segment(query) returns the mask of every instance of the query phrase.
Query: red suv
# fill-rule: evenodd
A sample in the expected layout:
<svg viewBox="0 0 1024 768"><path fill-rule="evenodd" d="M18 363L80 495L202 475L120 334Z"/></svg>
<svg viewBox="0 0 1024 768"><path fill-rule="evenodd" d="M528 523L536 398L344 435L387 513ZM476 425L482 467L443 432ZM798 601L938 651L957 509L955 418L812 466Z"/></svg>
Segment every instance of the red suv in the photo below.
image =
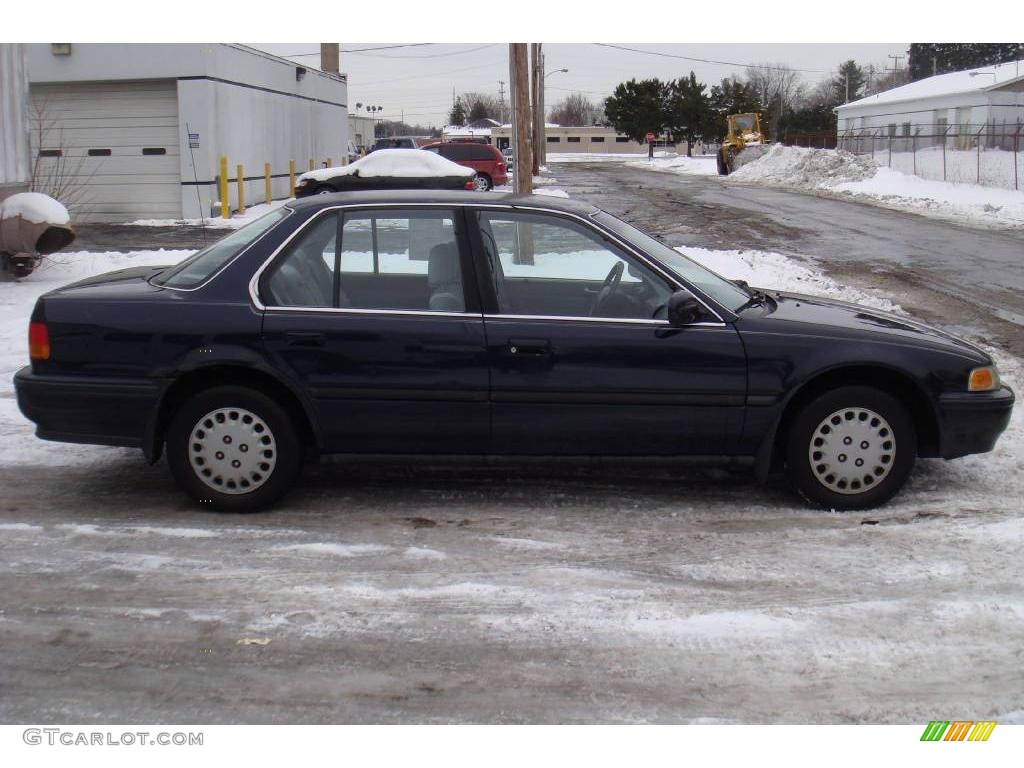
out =
<svg viewBox="0 0 1024 768"><path fill-rule="evenodd" d="M495 185L505 185L508 181L507 169L502 153L492 145L473 142L445 142L425 145L422 149L436 153L451 161L476 171L476 189L483 191L491 190Z"/></svg>

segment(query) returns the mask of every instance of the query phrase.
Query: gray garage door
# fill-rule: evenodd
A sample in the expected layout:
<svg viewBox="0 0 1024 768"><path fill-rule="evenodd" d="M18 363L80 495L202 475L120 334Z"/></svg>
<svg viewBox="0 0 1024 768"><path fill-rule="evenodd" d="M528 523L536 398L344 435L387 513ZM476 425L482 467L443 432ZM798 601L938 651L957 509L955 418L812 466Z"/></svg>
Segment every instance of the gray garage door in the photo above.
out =
<svg viewBox="0 0 1024 768"><path fill-rule="evenodd" d="M107 83L79 83L31 85L32 149L37 191L60 190L57 195L71 210L76 222L122 222L140 219L181 217L181 199L176 82L172 80Z"/></svg>

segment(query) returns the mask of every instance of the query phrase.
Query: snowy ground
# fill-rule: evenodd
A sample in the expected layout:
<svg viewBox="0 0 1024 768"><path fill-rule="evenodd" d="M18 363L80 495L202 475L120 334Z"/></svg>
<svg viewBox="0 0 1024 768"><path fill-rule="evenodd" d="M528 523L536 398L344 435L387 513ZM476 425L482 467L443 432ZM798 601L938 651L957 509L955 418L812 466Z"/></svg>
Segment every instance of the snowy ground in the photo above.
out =
<svg viewBox="0 0 1024 768"><path fill-rule="evenodd" d="M245 518L197 511L175 490L163 463L149 468L136 451L38 442L14 405L9 375L25 361L25 325L36 295L69 279L129 264L172 262L187 252L144 252L136 254L67 254L24 282L0 285L0 675L0 722L925 722L938 716L1021 721L1024 706L1020 637L1024 636L1024 425L1020 408L994 454L951 462L921 461L905 492L884 509L862 515L807 511L782 487L756 486L747 467L728 462L561 462L331 461L307 468L302 486L278 511ZM731 277L894 309L888 297L838 285L806 261L774 253L686 248L682 251ZM1024 377L1020 361L999 354L1005 378L1019 390Z"/></svg>
<svg viewBox="0 0 1024 768"><path fill-rule="evenodd" d="M269 212L295 199L293 198L273 201L269 204L263 203L247 207L245 213L240 215L235 212L228 220L218 217L209 217L205 219L143 219L127 222L127 226L139 226L162 227L187 225L188 226L203 226L216 229L237 229L251 222Z"/></svg>
<svg viewBox="0 0 1024 768"><path fill-rule="evenodd" d="M970 225L999 229L1024 229L1024 192L970 184L928 180L878 165L869 155L855 155L842 151L775 146L764 157L744 165L728 178L726 183L757 184L855 199L867 203Z"/></svg>

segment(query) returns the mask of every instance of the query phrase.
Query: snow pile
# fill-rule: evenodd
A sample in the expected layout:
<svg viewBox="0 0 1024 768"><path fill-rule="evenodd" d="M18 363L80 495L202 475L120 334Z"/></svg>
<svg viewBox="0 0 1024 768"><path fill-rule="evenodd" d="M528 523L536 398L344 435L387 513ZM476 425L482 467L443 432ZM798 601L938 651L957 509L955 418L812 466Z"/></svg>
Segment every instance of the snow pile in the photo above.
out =
<svg viewBox="0 0 1024 768"><path fill-rule="evenodd" d="M301 174L298 178L298 182L309 180L321 181L339 176L352 175L363 178L382 177L414 178L459 177L469 178L475 174L474 170L457 164L433 152L416 149L380 149L346 166L319 169Z"/></svg>
<svg viewBox="0 0 1024 768"><path fill-rule="evenodd" d="M730 175L730 179L779 186L804 187L829 187L839 183L858 181L872 177L879 168L869 156L862 156L839 150L828 150L774 145L763 157L743 165Z"/></svg>
<svg viewBox="0 0 1024 768"><path fill-rule="evenodd" d="M40 193L26 192L12 195L0 203L0 219L11 219L19 216L28 221L39 224L66 225L71 221L67 208L55 199Z"/></svg>
<svg viewBox="0 0 1024 768"><path fill-rule="evenodd" d="M690 157L684 155L675 157L655 157L653 161L646 160L629 163L631 166L648 168L654 170L669 172L681 175L717 175L716 157L706 155Z"/></svg>
<svg viewBox="0 0 1024 768"><path fill-rule="evenodd" d="M728 279L743 280L756 288L778 290L819 296L862 305L889 312L902 312L899 305L885 298L874 296L856 288L839 284L821 272L798 262L780 253L752 250L716 250L687 246L674 249Z"/></svg>
<svg viewBox="0 0 1024 768"><path fill-rule="evenodd" d="M929 180L880 167L875 176L861 181L837 184L832 190L836 193L853 196L885 207L916 212L925 215L988 227L1005 228L1024 227L1024 192L978 185Z"/></svg>
<svg viewBox="0 0 1024 768"><path fill-rule="evenodd" d="M569 194L563 189L543 186L534 190L533 194L537 195L562 198L570 198Z"/></svg>
<svg viewBox="0 0 1024 768"><path fill-rule="evenodd" d="M906 211L971 225L994 228L1024 228L1024 192L970 184L929 180L880 166L868 155L855 155L846 151L801 148L776 145L764 157L743 166L728 177L728 181L780 187L840 197L856 197L859 201L897 210Z"/></svg>

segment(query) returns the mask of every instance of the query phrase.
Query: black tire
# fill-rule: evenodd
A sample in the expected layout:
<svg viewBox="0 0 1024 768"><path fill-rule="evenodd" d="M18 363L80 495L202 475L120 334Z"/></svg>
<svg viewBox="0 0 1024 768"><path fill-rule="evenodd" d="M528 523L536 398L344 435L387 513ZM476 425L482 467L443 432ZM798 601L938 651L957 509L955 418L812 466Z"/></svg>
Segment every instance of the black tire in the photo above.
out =
<svg viewBox="0 0 1024 768"><path fill-rule="evenodd" d="M328 185L321 185L316 188L313 194L319 195L332 194L338 191L332 187Z"/></svg>
<svg viewBox="0 0 1024 768"><path fill-rule="evenodd" d="M812 505L835 510L869 509L883 504L899 491L911 473L917 454L917 436L912 417L905 406L892 396L880 390L863 386L846 386L824 393L806 405L795 417L789 430L786 451L787 473L795 489ZM840 440L837 435L852 429L868 431L867 438L858 445L847 435ZM824 432L830 430L837 438L833 444ZM833 417L841 419L833 425ZM854 468L854 461L863 462Z"/></svg>
<svg viewBox="0 0 1024 768"><path fill-rule="evenodd" d="M288 491L298 478L303 460L303 447L292 419L277 401L260 391L242 386L222 386L202 391L185 402L173 416L167 434L167 458L172 474L182 489L204 508L230 512L250 512L269 507ZM198 452L201 446L193 441L204 417L222 409L229 412L225 418L230 418L232 409L247 412L242 418L251 417L257 428L265 426L253 440L264 440L269 436L270 442L269 471L262 475L253 475L253 490L247 491L233 484L231 492L221 481L223 492L212 486L198 474L193 462L196 458L191 452ZM237 440L237 446L230 446L231 441L223 440L230 445L223 450L250 450L247 443ZM239 454L239 458L253 461L257 455L255 450L248 458ZM265 447L256 443L253 448L260 451ZM228 484L235 482L229 477Z"/></svg>
<svg viewBox="0 0 1024 768"><path fill-rule="evenodd" d="M728 175L728 169L723 159L722 151L719 151L716 156L718 175L723 176Z"/></svg>

